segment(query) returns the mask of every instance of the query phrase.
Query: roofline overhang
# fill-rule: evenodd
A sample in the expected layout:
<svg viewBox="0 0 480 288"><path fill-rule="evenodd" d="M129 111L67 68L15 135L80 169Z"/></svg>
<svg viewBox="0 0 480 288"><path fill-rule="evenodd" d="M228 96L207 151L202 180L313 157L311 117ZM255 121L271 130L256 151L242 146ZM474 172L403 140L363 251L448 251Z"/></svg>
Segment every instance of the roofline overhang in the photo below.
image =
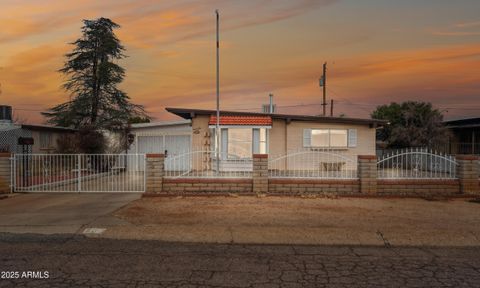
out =
<svg viewBox="0 0 480 288"><path fill-rule="evenodd" d="M78 131L77 129L67 127L55 126L38 125L32 124L21 124L21 128L24 129L26 129L38 131L55 131L60 132L60 131L72 133Z"/></svg>
<svg viewBox="0 0 480 288"><path fill-rule="evenodd" d="M139 123L131 124L131 128L133 129L140 128L159 127L174 126L182 125L191 124L191 120L187 120L189 119L185 120L167 121L159 122Z"/></svg>
<svg viewBox="0 0 480 288"><path fill-rule="evenodd" d="M296 121L308 121L328 123L342 123L347 124L368 125L372 128L376 128L380 126L384 126L387 125L387 121L383 120L373 119L351 118L341 117L332 117L318 116L300 115L280 114L272 113L274 114L266 113L252 112L230 111L219 111L223 115L233 115L256 116L268 116L274 119L282 119L288 122L295 120ZM179 108L167 107L166 111L181 117L185 119L191 119L199 115L214 115L216 112L216 110L199 109Z"/></svg>

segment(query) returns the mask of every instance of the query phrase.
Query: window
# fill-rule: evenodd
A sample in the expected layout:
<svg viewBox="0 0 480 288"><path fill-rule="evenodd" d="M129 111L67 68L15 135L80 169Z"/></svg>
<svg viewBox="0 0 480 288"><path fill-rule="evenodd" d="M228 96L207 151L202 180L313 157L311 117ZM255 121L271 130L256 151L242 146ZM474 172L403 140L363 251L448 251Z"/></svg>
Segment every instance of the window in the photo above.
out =
<svg viewBox="0 0 480 288"><path fill-rule="evenodd" d="M40 132L40 148L46 149L51 148L52 140L52 134L48 132Z"/></svg>
<svg viewBox="0 0 480 288"><path fill-rule="evenodd" d="M348 134L346 129L331 129L330 132L330 146L333 147L347 147L347 134Z"/></svg>
<svg viewBox="0 0 480 288"><path fill-rule="evenodd" d="M260 135L259 136L259 153L262 154L266 154L267 152L267 129L265 128L260 128L259 131Z"/></svg>
<svg viewBox="0 0 480 288"><path fill-rule="evenodd" d="M269 131L265 128L254 128L253 131L253 153L256 154L264 154L268 153L268 142L267 131Z"/></svg>
<svg viewBox="0 0 480 288"><path fill-rule="evenodd" d="M307 147L348 147L348 134L349 134L347 129L305 129L304 134L304 146Z"/></svg>
<svg viewBox="0 0 480 288"><path fill-rule="evenodd" d="M227 147L228 151L228 158L252 158L252 129L236 128L227 128L228 134L228 143Z"/></svg>
<svg viewBox="0 0 480 288"><path fill-rule="evenodd" d="M327 129L312 129L311 132L311 146L316 147L330 147L329 143L330 139L329 130Z"/></svg>

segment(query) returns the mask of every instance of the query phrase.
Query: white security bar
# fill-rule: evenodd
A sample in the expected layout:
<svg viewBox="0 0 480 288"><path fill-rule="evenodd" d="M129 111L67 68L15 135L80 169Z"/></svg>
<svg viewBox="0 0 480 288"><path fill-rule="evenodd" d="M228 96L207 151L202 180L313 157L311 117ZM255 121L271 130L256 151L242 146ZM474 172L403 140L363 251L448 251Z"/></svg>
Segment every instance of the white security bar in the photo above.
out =
<svg viewBox="0 0 480 288"><path fill-rule="evenodd" d="M277 157L271 157L269 161L269 176L273 178L310 178L333 179L354 179L358 178L357 171L357 159L356 155L350 155L339 150L313 148L308 149L303 149L289 152L285 155L281 155Z"/></svg>
<svg viewBox="0 0 480 288"><path fill-rule="evenodd" d="M247 178L252 177L253 163L252 158L239 158L234 155L221 154L218 160L215 156L216 152L214 151L194 151L173 156L167 156L165 159L165 177L174 178L240 178ZM217 161L219 161L219 171L217 171Z"/></svg>
<svg viewBox="0 0 480 288"><path fill-rule="evenodd" d="M407 149L397 150L383 156L377 163L378 178L385 179L454 179L457 177L456 173L457 163L455 157L426 148L409 148Z"/></svg>

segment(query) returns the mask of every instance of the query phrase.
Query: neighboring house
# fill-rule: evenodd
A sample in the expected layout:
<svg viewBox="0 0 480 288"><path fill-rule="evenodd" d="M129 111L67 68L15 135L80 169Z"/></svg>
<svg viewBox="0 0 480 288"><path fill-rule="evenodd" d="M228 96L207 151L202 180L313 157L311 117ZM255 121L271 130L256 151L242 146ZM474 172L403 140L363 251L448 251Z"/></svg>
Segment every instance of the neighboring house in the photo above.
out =
<svg viewBox="0 0 480 288"><path fill-rule="evenodd" d="M450 138L448 150L449 154L480 154L480 116L475 118L470 118L455 120L446 121L444 122L446 126L452 133L453 137Z"/></svg>
<svg viewBox="0 0 480 288"><path fill-rule="evenodd" d="M305 149L321 149L341 152L354 157L358 155L375 155L375 130L386 123L382 120L296 115L225 111L221 111L220 122L220 151L222 159L235 158L247 159L252 158L252 154L259 153L279 156ZM191 142L192 150L215 150L215 140L216 110L209 110L174 108L166 108L166 110L191 122Z"/></svg>
<svg viewBox="0 0 480 288"><path fill-rule="evenodd" d="M58 147L57 140L64 135L71 134L77 130L70 128L44 125L24 124L19 124L13 123L12 119L11 106L0 105L0 152L21 153L25 152L32 153L52 153L56 152ZM28 151L24 151L22 146L18 144L19 137L29 138L33 138L34 144L28 147Z"/></svg>
<svg viewBox="0 0 480 288"><path fill-rule="evenodd" d="M0 128L0 149L4 152L19 153L23 153L22 146L17 144L20 137L29 138L33 138L34 144L28 148L28 153L54 153L58 151L58 140L60 137L74 133L77 130L69 128L43 125L23 124L13 124L8 126L4 125Z"/></svg>

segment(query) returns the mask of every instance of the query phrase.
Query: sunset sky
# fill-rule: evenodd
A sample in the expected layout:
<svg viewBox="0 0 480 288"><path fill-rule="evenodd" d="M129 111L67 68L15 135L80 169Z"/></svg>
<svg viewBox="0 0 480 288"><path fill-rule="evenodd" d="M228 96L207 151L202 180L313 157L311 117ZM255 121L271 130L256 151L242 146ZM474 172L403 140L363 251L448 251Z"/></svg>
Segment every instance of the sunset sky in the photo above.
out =
<svg viewBox="0 0 480 288"><path fill-rule="evenodd" d="M116 33L127 49L128 58L121 61L127 72L122 88L129 94L133 102L144 105L151 116L158 120L175 119L163 109L169 107L215 108L215 9L219 9L221 14L221 108L231 110L258 111L262 103L268 103L268 93L273 93L279 112L301 114L320 114L321 91L318 82L324 60L328 62L328 98L335 100L335 115L343 113L351 117L368 117L376 105L395 101L414 100L431 101L436 108L444 110L447 119L480 115L480 0L388 0L206 1L95 1L18 1L0 0L2 27L0 31L0 62L1 104L12 105L17 118L24 122L43 123L40 111L69 99L67 93L60 88L63 78L57 70L62 67L65 53L72 49L70 43L79 37L83 19L108 17L122 26Z"/></svg>

